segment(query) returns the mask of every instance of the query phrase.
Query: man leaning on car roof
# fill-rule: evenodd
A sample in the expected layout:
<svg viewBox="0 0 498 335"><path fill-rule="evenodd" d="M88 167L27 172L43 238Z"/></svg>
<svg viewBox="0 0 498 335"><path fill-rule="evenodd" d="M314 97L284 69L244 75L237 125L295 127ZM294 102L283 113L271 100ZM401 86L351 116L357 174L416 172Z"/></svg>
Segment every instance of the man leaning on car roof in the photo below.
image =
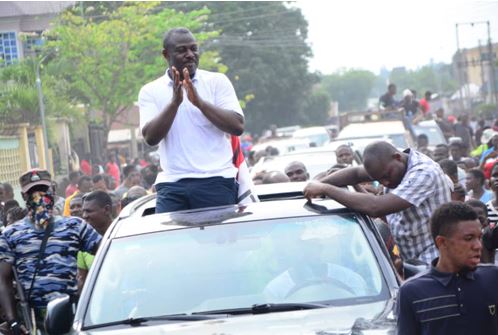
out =
<svg viewBox="0 0 498 335"><path fill-rule="evenodd" d="M318 182L311 182L304 188L304 194L308 198L327 196L337 201L345 206L374 217L386 216L390 228L403 260L418 259L428 264L439 255L431 237L429 222L431 214L441 205L450 201L451 181L445 175L437 163L426 156L410 148L401 152L387 142L382 141L370 144L364 150L364 165L342 169L323 178ZM340 187L378 180L385 188L385 194L380 196L364 193L354 193Z"/></svg>

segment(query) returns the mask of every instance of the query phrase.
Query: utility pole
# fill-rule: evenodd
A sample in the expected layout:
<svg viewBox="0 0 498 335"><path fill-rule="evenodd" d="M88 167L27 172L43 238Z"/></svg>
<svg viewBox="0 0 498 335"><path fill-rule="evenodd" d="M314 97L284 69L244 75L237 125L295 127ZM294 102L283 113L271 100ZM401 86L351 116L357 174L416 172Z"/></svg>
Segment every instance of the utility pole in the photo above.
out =
<svg viewBox="0 0 498 335"><path fill-rule="evenodd" d="M459 103L461 111L462 112L464 111L463 96L462 87L463 89L463 83L461 70L463 65L463 63L461 60L461 55L459 43L459 35L458 28L459 24L457 22L455 26L456 32L456 37L457 49L456 60L457 74L459 85Z"/></svg>
<svg viewBox="0 0 498 335"><path fill-rule="evenodd" d="M49 55L46 55L40 59L36 66L36 84L38 96L40 116L42 125L42 129L44 142L44 151L45 159L47 166L47 170L49 169L48 156L49 151L48 150L48 140L46 124L45 119L45 110L44 99L42 89L40 73L40 67L42 63L46 60Z"/></svg>
<svg viewBox="0 0 498 335"><path fill-rule="evenodd" d="M493 91L492 97L494 97L494 101L495 105L498 105L498 94L496 85L495 64L495 59L493 51L493 48L491 40L490 25L490 21L486 21L487 26L488 44L488 53L489 75L490 73L489 79L491 83L490 87Z"/></svg>
<svg viewBox="0 0 498 335"><path fill-rule="evenodd" d="M481 52L480 39L479 42L479 55L480 59L479 61L481 68L481 78L485 74L483 73L488 72L488 88L491 102L498 104L498 95L496 82L495 65L495 58L493 52L493 47L491 42L490 21L478 21L474 22L456 23L457 54L457 73L460 87L459 91L460 99L460 107L463 108L462 91L463 81L461 69L464 65L466 68L469 64L467 60L461 62L461 53L460 48L459 33L458 29L460 25L469 25L473 27L477 25L487 24L487 29L488 40L487 47L487 57L483 58L484 53ZM487 71L483 70L486 62L488 65ZM473 66L476 64L469 63Z"/></svg>
<svg viewBox="0 0 498 335"><path fill-rule="evenodd" d="M484 60L482 56L480 56L479 59L480 72L481 80L482 83L485 83L485 69ZM483 94L483 101L487 102L488 98L488 96L490 96L491 91L489 83L488 82L487 89L485 90L481 90ZM482 48L481 41L479 38L478 43L479 55L483 55L483 50Z"/></svg>

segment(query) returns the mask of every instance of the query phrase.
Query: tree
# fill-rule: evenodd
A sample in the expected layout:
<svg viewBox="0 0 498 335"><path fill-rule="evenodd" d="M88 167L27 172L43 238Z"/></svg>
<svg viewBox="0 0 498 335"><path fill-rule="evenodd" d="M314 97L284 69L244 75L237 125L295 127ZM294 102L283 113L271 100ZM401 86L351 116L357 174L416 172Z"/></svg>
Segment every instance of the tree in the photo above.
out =
<svg viewBox="0 0 498 335"><path fill-rule="evenodd" d="M408 70L402 67L393 69L390 74L389 81L397 85L399 91L406 89L413 89L417 91L417 97L421 98L426 91L445 93L452 92L456 90L458 86L453 78L452 74L451 65L440 63L438 64L429 64L415 70Z"/></svg>
<svg viewBox="0 0 498 335"><path fill-rule="evenodd" d="M41 123L39 111L40 110L36 82L36 67L39 60L30 56L17 63L1 68L0 73L0 80L3 84L0 93L0 119L2 124L11 124L28 122L31 123ZM45 107L47 116L58 117L73 115L75 110L69 98L67 87L66 83L58 80L46 72L41 70L41 79L43 87L43 94Z"/></svg>
<svg viewBox="0 0 498 335"><path fill-rule="evenodd" d="M311 98L313 85L318 82L318 76L308 73L308 59L312 55L310 47L306 42L308 30L307 23L299 8L293 8L282 2L183 2L172 5L187 11L204 7L210 8L211 13L205 25L221 32L220 36L205 45L206 49L219 51L223 63L228 66L227 76L231 79L239 98L247 102L245 108L246 129L253 132L259 132L273 124L277 124L281 126L316 123L326 116L327 109L309 113L309 103ZM165 7L171 3L164 3ZM319 108L316 103L314 108Z"/></svg>
<svg viewBox="0 0 498 335"><path fill-rule="evenodd" d="M131 107L136 100L141 86L163 74L166 66L161 54L163 33L173 27L183 26L193 31L201 44L210 38L217 36L217 32L213 30L200 30L210 10L204 9L183 13L171 9L158 7L159 2L127 2L114 6L108 11L104 5L98 8L99 14L94 16L90 10L96 8L76 6L73 10L63 13L47 37L46 49L58 50L58 54L51 66L58 76L69 83L72 95L79 101L86 105L86 116L88 120L102 126L106 138L112 124L122 112ZM211 52L204 55L201 61L205 68L215 68L222 71L226 68L219 63L216 53ZM92 113L97 116L92 119Z"/></svg>
<svg viewBox="0 0 498 335"><path fill-rule="evenodd" d="M339 110L344 111L356 111L364 109L366 106L367 100L372 90L376 77L371 71L350 69L338 72L331 75L325 75L322 80L323 87L332 100L337 101L339 105Z"/></svg>

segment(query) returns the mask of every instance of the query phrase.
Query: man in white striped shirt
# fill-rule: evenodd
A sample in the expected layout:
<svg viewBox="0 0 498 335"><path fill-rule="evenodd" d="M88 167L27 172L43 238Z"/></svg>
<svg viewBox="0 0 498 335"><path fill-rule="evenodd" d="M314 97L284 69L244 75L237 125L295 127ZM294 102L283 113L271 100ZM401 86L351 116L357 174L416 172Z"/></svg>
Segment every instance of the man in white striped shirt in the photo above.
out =
<svg viewBox="0 0 498 335"><path fill-rule="evenodd" d="M364 153L364 165L343 169L323 178L320 182L312 182L307 185L304 191L305 196L309 198L325 195L348 207L373 217L386 217L403 260L418 259L427 264L438 255L430 230L429 221L432 214L439 206L451 200L450 192L453 184L437 164L428 157L412 149L401 152L387 142L375 142L366 147ZM374 180L379 181L385 188L385 194L380 196L362 193L352 193L340 187Z"/></svg>

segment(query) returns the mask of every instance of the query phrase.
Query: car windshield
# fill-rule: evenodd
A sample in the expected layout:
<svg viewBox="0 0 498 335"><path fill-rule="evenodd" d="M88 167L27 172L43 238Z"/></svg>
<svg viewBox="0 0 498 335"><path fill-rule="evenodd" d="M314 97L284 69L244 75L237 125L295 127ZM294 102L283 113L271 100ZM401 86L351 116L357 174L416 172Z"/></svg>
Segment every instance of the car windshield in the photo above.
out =
<svg viewBox="0 0 498 335"><path fill-rule="evenodd" d="M413 128L415 132L416 136L423 134L427 135L429 144L429 146L435 146L439 144L446 143L446 141L443 134L436 124L436 126L435 127L427 126L420 126L415 125Z"/></svg>
<svg viewBox="0 0 498 335"><path fill-rule="evenodd" d="M387 300L390 296L373 252L356 217L352 215L328 215L258 221L165 231L115 239L110 245L93 287L83 326L97 325L130 318L150 317L163 315L199 313L211 311L251 307L256 304L275 303L321 303L333 305L354 305Z"/></svg>

